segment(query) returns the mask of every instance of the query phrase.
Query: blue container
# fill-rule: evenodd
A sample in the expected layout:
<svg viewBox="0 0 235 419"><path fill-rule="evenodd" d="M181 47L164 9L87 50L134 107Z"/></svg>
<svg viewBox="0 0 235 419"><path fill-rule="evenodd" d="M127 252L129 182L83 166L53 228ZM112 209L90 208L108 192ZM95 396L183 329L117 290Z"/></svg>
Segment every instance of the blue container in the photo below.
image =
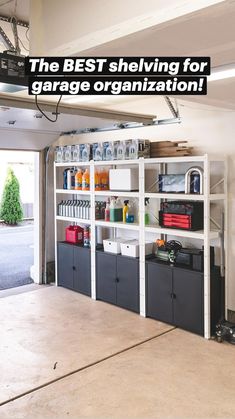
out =
<svg viewBox="0 0 235 419"><path fill-rule="evenodd" d="M200 174L198 173L192 173L190 177L190 193L195 194L200 194Z"/></svg>

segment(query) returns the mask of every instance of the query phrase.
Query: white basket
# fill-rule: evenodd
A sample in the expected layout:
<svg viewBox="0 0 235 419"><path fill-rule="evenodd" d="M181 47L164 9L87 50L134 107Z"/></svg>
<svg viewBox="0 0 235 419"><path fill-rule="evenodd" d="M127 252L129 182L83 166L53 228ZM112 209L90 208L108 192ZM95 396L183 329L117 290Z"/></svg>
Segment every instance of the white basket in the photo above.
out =
<svg viewBox="0 0 235 419"><path fill-rule="evenodd" d="M129 240L126 240L122 238L117 238L115 239L104 239L103 241L104 251L110 253L116 254L120 254L121 252L121 244L122 244Z"/></svg>
<svg viewBox="0 0 235 419"><path fill-rule="evenodd" d="M139 258L139 241L137 240L131 240L124 243L121 243L121 254L124 256L128 256L137 258L138 256ZM146 242L145 245L145 255L149 255L152 254L153 248L153 242Z"/></svg>

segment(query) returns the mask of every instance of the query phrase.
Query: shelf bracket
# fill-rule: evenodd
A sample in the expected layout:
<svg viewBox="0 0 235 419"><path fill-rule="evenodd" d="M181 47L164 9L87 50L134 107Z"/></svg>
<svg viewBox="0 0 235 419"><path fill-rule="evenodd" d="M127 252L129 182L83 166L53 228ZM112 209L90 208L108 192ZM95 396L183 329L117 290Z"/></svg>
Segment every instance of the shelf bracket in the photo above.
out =
<svg viewBox="0 0 235 419"><path fill-rule="evenodd" d="M171 112L174 118L178 118L180 117L179 112L177 101L176 98L173 105L173 103L169 96L166 96L164 97L169 109L170 109Z"/></svg>
<svg viewBox="0 0 235 419"><path fill-rule="evenodd" d="M17 19L14 17L12 17L11 20L12 29L14 37L15 45L15 51L16 51L18 55L19 53L20 55L21 51L19 44L19 39L17 25Z"/></svg>
<svg viewBox="0 0 235 419"><path fill-rule="evenodd" d="M216 186L217 187L223 183L224 183L225 179L223 178L217 182L210 188L210 192L212 192L215 188L216 190Z"/></svg>
<svg viewBox="0 0 235 419"><path fill-rule="evenodd" d="M1 26L0 27L0 40L8 50L15 52L15 48L14 46L5 32Z"/></svg>
<svg viewBox="0 0 235 419"><path fill-rule="evenodd" d="M213 217L210 217L210 220L212 223L213 224L219 229L217 230L221 230L221 225L220 227L219 223L217 223Z"/></svg>

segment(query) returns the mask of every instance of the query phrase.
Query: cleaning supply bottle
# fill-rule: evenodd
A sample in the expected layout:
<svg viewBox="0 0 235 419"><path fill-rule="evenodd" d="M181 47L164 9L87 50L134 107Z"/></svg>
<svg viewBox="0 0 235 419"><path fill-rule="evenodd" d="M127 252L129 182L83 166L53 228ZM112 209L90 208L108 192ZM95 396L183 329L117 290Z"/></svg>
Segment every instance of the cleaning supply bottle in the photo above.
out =
<svg viewBox="0 0 235 419"><path fill-rule="evenodd" d="M98 169L95 172L95 191L100 191L101 189L101 174Z"/></svg>
<svg viewBox="0 0 235 419"><path fill-rule="evenodd" d="M82 190L87 191L91 190L90 189L90 175L88 169L86 169L82 176Z"/></svg>
<svg viewBox="0 0 235 419"><path fill-rule="evenodd" d="M122 221L123 219L123 206L120 199L118 197L116 201L115 216L115 221Z"/></svg>
<svg viewBox="0 0 235 419"><path fill-rule="evenodd" d="M128 211L128 206L129 200L125 200L124 202L123 211L123 223L126 223L126 219Z"/></svg>
<svg viewBox="0 0 235 419"><path fill-rule="evenodd" d="M68 189L67 178L68 171L71 169L68 168L64 170L63 175L63 189Z"/></svg>
<svg viewBox="0 0 235 419"><path fill-rule="evenodd" d="M96 161L100 161L103 160L103 149L102 144L98 143L100 144L97 144L97 146L95 150L94 160Z"/></svg>
<svg viewBox="0 0 235 419"><path fill-rule="evenodd" d="M83 246L86 247L90 247L90 231L89 226L85 226L84 228L83 235Z"/></svg>
<svg viewBox="0 0 235 419"><path fill-rule="evenodd" d="M129 159L137 159L138 157L138 141L136 140L132 140L132 142L129 148Z"/></svg>
<svg viewBox="0 0 235 419"><path fill-rule="evenodd" d="M132 203L130 202L128 206L128 209L126 215L126 222L129 223L134 223L135 219L135 209L133 201Z"/></svg>
<svg viewBox="0 0 235 419"><path fill-rule="evenodd" d="M150 223L149 207L149 198L145 198L145 225L149 225Z"/></svg>
<svg viewBox="0 0 235 419"><path fill-rule="evenodd" d="M108 197L106 204L105 211L105 221L110 221L110 201Z"/></svg>
<svg viewBox="0 0 235 419"><path fill-rule="evenodd" d="M100 174L100 178L101 190L109 190L109 174L108 170L104 169L103 169Z"/></svg>
<svg viewBox="0 0 235 419"><path fill-rule="evenodd" d="M114 150L113 143L111 142L109 142L109 144L106 150L106 159L107 161L115 159L114 158Z"/></svg>
<svg viewBox="0 0 235 419"><path fill-rule="evenodd" d="M81 169L78 169L78 170L75 176L75 190L82 190L82 173Z"/></svg>
<svg viewBox="0 0 235 419"><path fill-rule="evenodd" d="M69 169L67 172L67 189L70 190L74 190L75 186L75 180L76 170L75 168L73 169Z"/></svg>
<svg viewBox="0 0 235 419"><path fill-rule="evenodd" d="M88 144L82 144L84 145L80 145L82 146L81 153L81 158L83 162L85 162L89 161L90 157L90 145Z"/></svg>
<svg viewBox="0 0 235 419"><path fill-rule="evenodd" d="M110 207L110 221L113 222L115 221L115 216L116 202L115 198L111 198Z"/></svg>
<svg viewBox="0 0 235 419"><path fill-rule="evenodd" d="M117 148L117 160L124 160L125 158L125 144L124 142L120 142Z"/></svg>

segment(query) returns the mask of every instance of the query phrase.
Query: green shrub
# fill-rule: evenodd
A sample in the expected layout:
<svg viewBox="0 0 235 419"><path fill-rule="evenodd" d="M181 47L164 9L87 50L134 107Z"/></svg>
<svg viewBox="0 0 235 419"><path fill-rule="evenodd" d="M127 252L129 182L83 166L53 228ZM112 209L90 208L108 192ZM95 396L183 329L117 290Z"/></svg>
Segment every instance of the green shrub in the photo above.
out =
<svg viewBox="0 0 235 419"><path fill-rule="evenodd" d="M5 183L1 204L0 211L0 217L6 224L14 225L23 220L23 212L20 200L20 189L19 182L11 168L8 168L7 177Z"/></svg>

